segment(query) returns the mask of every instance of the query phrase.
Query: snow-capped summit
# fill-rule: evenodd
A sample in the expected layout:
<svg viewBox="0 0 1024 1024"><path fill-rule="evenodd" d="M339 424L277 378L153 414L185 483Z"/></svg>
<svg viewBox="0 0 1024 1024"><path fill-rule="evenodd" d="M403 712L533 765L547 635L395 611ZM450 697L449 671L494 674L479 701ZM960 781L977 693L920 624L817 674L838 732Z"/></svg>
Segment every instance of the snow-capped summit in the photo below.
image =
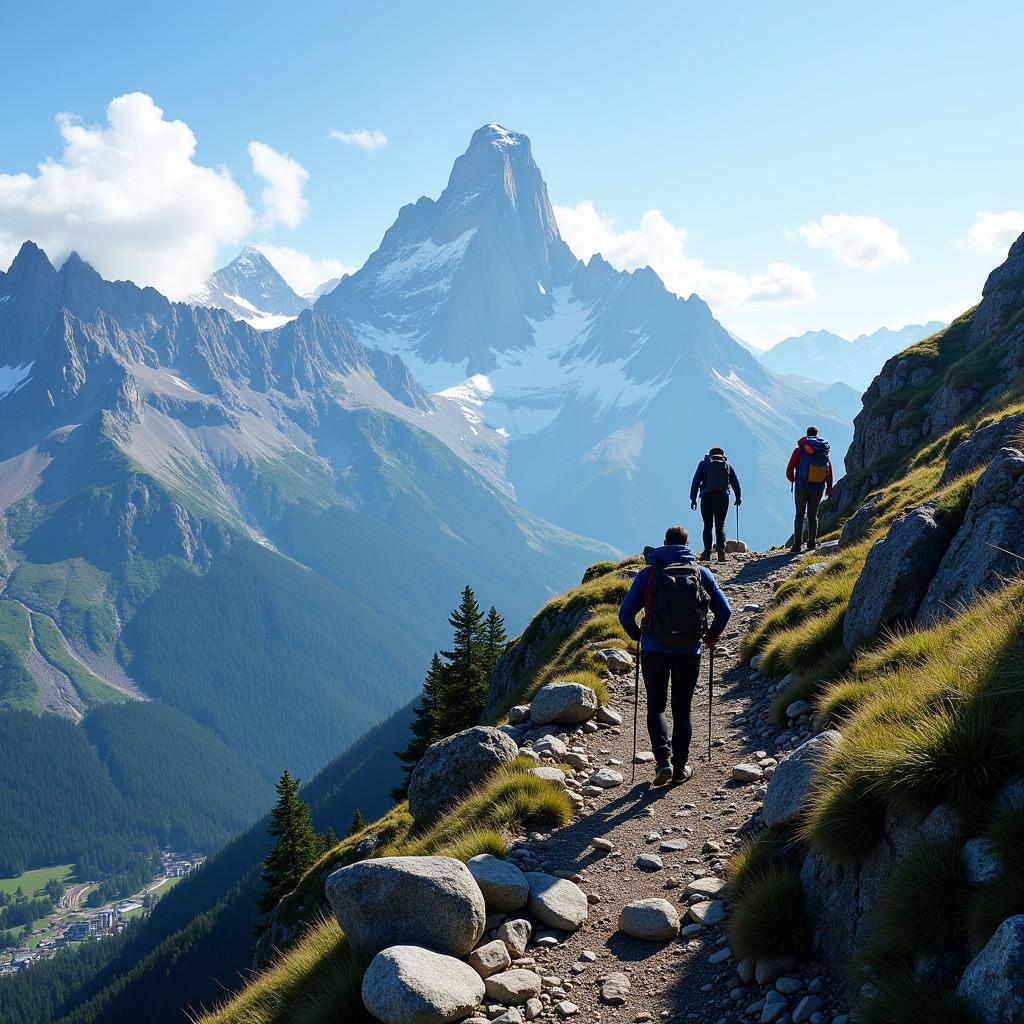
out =
<svg viewBox="0 0 1024 1024"><path fill-rule="evenodd" d="M254 326L266 328L279 326L311 306L311 301L298 295L288 284L266 256L255 247L247 246L231 263L213 273L203 288L188 300L194 304L223 308L239 319L245 320Z"/></svg>
<svg viewBox="0 0 1024 1024"><path fill-rule="evenodd" d="M404 207L364 266L317 301L315 308L333 313L362 341L401 355L423 385L457 403L472 431L489 426L508 438L508 475L522 503L560 524L629 547L664 530L664 517L686 500L686 474L710 445L724 444L746 470L745 491L762 509L750 539L767 542L786 528L788 491L775 485L772 466L783 465L810 414L830 437L837 457L845 450L852 427L773 375L727 333L698 295L685 300L669 292L653 269L618 272L598 255L582 264L562 239L529 138L494 122L476 130L437 200L424 197Z"/></svg>

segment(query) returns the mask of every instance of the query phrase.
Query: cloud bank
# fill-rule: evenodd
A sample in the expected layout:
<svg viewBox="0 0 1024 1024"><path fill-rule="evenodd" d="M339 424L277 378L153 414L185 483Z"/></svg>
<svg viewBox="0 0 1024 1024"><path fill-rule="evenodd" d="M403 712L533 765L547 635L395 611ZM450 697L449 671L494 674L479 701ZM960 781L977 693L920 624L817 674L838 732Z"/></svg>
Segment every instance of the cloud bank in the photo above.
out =
<svg viewBox="0 0 1024 1024"><path fill-rule="evenodd" d="M829 250L838 262L849 267L872 270L908 261L910 254L900 241L896 230L876 216L840 214L826 214L819 221L806 224L798 228L798 233L812 250Z"/></svg>
<svg viewBox="0 0 1024 1024"><path fill-rule="evenodd" d="M248 153L251 159L254 173L267 182L260 198L265 211L261 226L268 228L279 222L287 227L297 227L305 218L309 209L308 201L302 196L302 190L310 173L299 163L262 142L253 141L248 144Z"/></svg>
<svg viewBox="0 0 1024 1024"><path fill-rule="evenodd" d="M615 232L613 219L600 213L588 199L572 207L555 206L556 219L563 237L576 256L585 260L598 252L616 269L633 270L649 265L660 276L669 290L683 297L696 293L716 310L750 309L767 306L791 306L813 301L816 297L811 273L783 262L772 262L761 272L748 276L730 271L708 269L702 260L685 253L686 229L674 227L656 208L644 213L638 229Z"/></svg>
<svg viewBox="0 0 1024 1024"><path fill-rule="evenodd" d="M332 128L328 133L328 137L348 145L354 145L369 152L374 152L387 146L389 141L384 132L378 129L358 129L346 133Z"/></svg>
<svg viewBox="0 0 1024 1024"><path fill-rule="evenodd" d="M1010 210L1002 213L995 213L987 211L979 211L970 227L965 241L968 248L980 253L1005 257L1010 246L1024 230L1024 211Z"/></svg>

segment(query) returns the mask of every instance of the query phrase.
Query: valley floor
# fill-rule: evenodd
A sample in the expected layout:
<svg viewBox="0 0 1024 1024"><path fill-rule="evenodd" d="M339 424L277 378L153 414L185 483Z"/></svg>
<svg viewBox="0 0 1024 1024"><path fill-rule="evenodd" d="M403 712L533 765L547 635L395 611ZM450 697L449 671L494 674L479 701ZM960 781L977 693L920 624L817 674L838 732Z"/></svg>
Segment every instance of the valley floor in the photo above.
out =
<svg viewBox="0 0 1024 1024"><path fill-rule="evenodd" d="M739 636L768 604L774 586L800 564L791 554L733 555L725 566L712 565L734 609L733 619L716 656L712 726L714 741L712 761L708 762L707 734L708 658L704 658L694 706L691 760L694 776L687 784L653 789L653 763L637 764L635 783L630 781L632 750L632 676L620 676L610 703L623 717L622 728L572 736L571 743L585 749L595 769L610 766L625 776L623 784L588 802L588 813L552 833L515 844L511 857L532 870L572 872L588 895L599 897L584 927L553 948L532 948L541 974L560 978L579 1019L633 1022L665 1020L717 1024L764 1019L758 1003L766 992L754 983L743 985L736 974L737 961L726 952L728 920L670 942L652 943L629 938L617 930L618 915L624 904L647 897L666 898L678 907L684 926L694 923L686 914L685 888L693 879L723 875L724 861L760 826L758 784L732 781L733 766L782 755L797 742L770 724L767 715L770 698L762 678L738 661ZM794 1010L804 994L821 992L824 1005L813 1021L845 1021L844 1009L830 997L839 987L816 967L803 964L786 976L802 982L789 999L789 1012ZM631 991L622 1006L603 1004L599 978L621 970L631 980ZM648 750L643 687L640 683L638 751ZM637 867L637 857L654 854L665 865L655 871ZM685 851L661 851L662 842L686 839ZM602 853L591 846L595 837L610 841L614 850ZM559 1019L556 997L543 1016Z"/></svg>

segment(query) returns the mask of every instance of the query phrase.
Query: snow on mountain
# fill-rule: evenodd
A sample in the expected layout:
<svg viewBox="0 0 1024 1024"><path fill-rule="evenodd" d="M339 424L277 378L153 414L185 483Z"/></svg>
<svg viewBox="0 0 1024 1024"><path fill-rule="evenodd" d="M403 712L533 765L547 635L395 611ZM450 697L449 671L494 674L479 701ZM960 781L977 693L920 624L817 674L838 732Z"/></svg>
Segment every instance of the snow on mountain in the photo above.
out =
<svg viewBox="0 0 1024 1024"><path fill-rule="evenodd" d="M426 387L457 403L473 430L488 425L508 438L508 475L520 502L551 520L631 549L649 540L688 505L689 473L709 446L727 441L762 513L750 529L750 539L767 544L788 529L788 488L777 484L793 444L813 416L830 436L840 459L851 434L850 422L770 373L718 323L699 296L682 299L668 292L654 271L617 272L598 255L585 264L575 258L560 235L529 138L492 123L479 129L454 165L447 186L436 200L424 197L402 209L365 265L318 300L315 308L333 313L363 342L399 354Z"/></svg>

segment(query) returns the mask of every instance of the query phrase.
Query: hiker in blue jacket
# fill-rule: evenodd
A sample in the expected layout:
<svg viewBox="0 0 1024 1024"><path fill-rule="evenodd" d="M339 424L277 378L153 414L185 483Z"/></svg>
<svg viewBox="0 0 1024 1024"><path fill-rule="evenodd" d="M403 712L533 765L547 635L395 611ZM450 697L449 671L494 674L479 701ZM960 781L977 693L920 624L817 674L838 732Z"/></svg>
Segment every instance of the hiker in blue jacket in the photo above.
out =
<svg viewBox="0 0 1024 1024"><path fill-rule="evenodd" d="M647 726L656 760L655 785L687 781L693 774L687 762L692 733L691 706L703 651L716 645L731 615L730 605L709 568L697 565L694 553L688 545L688 533L683 526L673 526L666 532L664 546L644 551L648 565L638 573L620 607L618 617L624 631L635 641L641 641L641 664L647 699ZM667 567L693 566L699 574L698 581L714 619L706 632L690 644L670 646L656 640L646 620L652 613L652 573L657 579ZM670 733L666 712L671 681L673 729ZM645 629L637 624L637 614L643 610L645 614ZM701 616L708 609L701 606Z"/></svg>
<svg viewBox="0 0 1024 1024"><path fill-rule="evenodd" d="M703 550L700 557L702 561L709 561L711 556L712 524L714 528L718 563L725 562L725 523L729 508L729 492L730 486L735 496L735 506L741 505L741 491L739 482L733 467L729 464L722 447L710 448L709 453L698 465L693 477L690 492L691 509L697 510L698 490L700 495L700 509L703 521Z"/></svg>

